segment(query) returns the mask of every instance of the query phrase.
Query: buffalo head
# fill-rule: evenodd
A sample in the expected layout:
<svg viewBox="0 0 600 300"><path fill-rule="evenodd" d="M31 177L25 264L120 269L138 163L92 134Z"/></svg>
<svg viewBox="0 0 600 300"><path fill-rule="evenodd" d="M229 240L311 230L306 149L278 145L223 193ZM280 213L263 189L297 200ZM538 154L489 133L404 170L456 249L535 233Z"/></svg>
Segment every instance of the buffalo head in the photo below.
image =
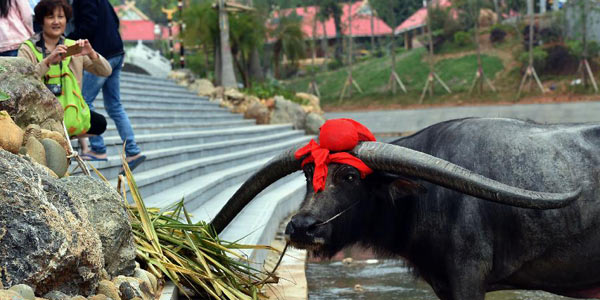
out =
<svg viewBox="0 0 600 300"><path fill-rule="evenodd" d="M526 190L504 184L472 172L450 162L400 146L376 142L362 142L350 152L375 171L363 179L355 168L347 165L330 164L325 189L317 193L312 190L312 164L305 165L304 171L307 178L307 195L300 209L287 226L286 234L290 243L294 246L312 250L315 254L327 256L332 255L346 245L359 241L361 220L373 212L377 201L368 201L380 196L397 199L404 194L411 194L422 190L420 186L405 178L421 179L477 198L523 208L546 209L564 207L579 196L580 190L564 193L549 193ZM232 197L211 222L217 232L221 232L252 198L278 179L301 169L301 161L293 157L297 147L293 147L273 159L248 179Z"/></svg>

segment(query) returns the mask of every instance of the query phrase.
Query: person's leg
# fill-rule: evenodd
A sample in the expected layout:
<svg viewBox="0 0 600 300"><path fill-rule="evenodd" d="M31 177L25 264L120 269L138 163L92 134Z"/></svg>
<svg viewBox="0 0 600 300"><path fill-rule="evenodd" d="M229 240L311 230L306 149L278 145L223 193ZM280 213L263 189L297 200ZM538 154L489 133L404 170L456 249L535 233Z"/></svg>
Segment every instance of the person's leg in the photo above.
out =
<svg viewBox="0 0 600 300"><path fill-rule="evenodd" d="M129 118L122 105L120 99L120 74L123 62L123 55L111 58L107 61L109 61L113 70L111 75L107 79L102 89L103 93L105 107L108 114L115 123L122 141L126 143L125 149L127 161L131 161L140 157L141 150L136 144L133 130Z"/></svg>
<svg viewBox="0 0 600 300"><path fill-rule="evenodd" d="M100 135L105 131L107 124L106 118L102 115L94 111L89 112L91 117L90 121L91 125L85 136L92 138L95 136ZM79 142L82 148L82 158L85 160L106 160L107 157L106 153L103 154L99 154L89 150L87 146L87 142L85 138L79 138Z"/></svg>
<svg viewBox="0 0 600 300"><path fill-rule="evenodd" d="M8 50L10 51L0 52L0 56L10 57L14 57L18 56L18 50Z"/></svg>
<svg viewBox="0 0 600 300"><path fill-rule="evenodd" d="M105 84L107 78L103 77L100 77L86 71L84 71L82 90L82 94L91 111L95 111L93 103L103 85ZM88 153L97 157L102 158L106 158L106 147L103 139L101 135L97 135L89 137L91 151L85 151L84 154Z"/></svg>

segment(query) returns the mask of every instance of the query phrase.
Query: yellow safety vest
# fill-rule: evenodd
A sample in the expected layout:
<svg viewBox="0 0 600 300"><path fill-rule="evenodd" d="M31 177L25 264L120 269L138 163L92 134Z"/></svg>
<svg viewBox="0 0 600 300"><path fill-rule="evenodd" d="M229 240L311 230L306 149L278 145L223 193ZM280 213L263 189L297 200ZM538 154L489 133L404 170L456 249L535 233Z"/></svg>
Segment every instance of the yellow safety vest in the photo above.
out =
<svg viewBox="0 0 600 300"><path fill-rule="evenodd" d="M48 72L44 76L42 80L49 84L59 84L62 88L62 94L57 97L64 110L64 122L70 136L77 136L86 133L90 127L90 110L87 104L81 95L81 91L78 83L75 77L69 67L71 60L70 56L62 61L63 66L62 73L59 64L51 65ZM44 59L43 55L34 45L29 39L24 43L31 48L39 63ZM77 42L69 39L65 39L65 45L69 46L73 45Z"/></svg>

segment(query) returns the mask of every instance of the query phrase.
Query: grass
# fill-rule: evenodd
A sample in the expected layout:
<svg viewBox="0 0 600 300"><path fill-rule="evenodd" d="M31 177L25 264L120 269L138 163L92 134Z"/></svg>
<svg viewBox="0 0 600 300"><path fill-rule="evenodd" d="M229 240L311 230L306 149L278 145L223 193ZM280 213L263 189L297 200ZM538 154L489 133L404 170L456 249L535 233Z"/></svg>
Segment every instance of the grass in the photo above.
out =
<svg viewBox="0 0 600 300"><path fill-rule="evenodd" d="M137 248L137 260L151 272L159 278L167 277L190 299L192 295L186 293L184 286L193 291L204 299L239 299L244 300L265 299L260 290L270 277L276 280L272 275L250 268L248 260L235 251L241 249L273 249L268 246L241 245L234 242L228 242L220 240L210 224L204 222L192 223L190 215L185 208L182 201L163 211L157 208L147 208L140 194L133 176L123 155L123 167L125 171L125 177L120 176L117 188L122 195L131 221L133 233ZM128 205L125 181L129 189L134 205ZM99 177L107 180L94 168Z"/></svg>
<svg viewBox="0 0 600 300"><path fill-rule="evenodd" d="M394 95L386 89L390 73L390 57L375 58L356 64L353 69L353 77L363 91L361 95L353 89L353 98L342 100L346 104L377 104L381 105L392 104L417 104L429 71L428 65L425 59L425 49L422 48L407 52L397 57L396 71L408 90L408 94L404 94L398 88L398 93ZM474 77L477 65L477 55L467 55L462 57L445 59L437 62L435 66L437 73L450 87L455 92L462 93L467 92ZM321 94L321 106L329 107L338 105L340 94L347 76L346 68L317 74L317 80ZM487 76L493 79L497 73L504 68L502 62L497 56L482 55L483 68ZM298 92L306 90L311 77L303 77L286 82L286 87ZM427 100L431 103L446 101L448 97L437 97ZM446 92L436 83L435 91L438 96Z"/></svg>

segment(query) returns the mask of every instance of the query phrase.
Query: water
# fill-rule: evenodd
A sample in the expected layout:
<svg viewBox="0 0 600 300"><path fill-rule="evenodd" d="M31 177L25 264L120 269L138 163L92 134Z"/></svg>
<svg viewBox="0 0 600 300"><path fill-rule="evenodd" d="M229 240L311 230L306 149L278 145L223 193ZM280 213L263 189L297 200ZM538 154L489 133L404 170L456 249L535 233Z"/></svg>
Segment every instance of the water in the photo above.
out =
<svg viewBox="0 0 600 300"><path fill-rule="evenodd" d="M391 299L404 300L434 300L438 299L428 284L414 277L400 260L379 260L372 263L365 261L358 261L346 266L341 262L308 263L306 273L308 284L309 300L355 300L359 299L378 300L387 300ZM538 291L500 291L486 294L486 300L562 300L573 299ZM357 283L361 288L354 289Z"/></svg>

